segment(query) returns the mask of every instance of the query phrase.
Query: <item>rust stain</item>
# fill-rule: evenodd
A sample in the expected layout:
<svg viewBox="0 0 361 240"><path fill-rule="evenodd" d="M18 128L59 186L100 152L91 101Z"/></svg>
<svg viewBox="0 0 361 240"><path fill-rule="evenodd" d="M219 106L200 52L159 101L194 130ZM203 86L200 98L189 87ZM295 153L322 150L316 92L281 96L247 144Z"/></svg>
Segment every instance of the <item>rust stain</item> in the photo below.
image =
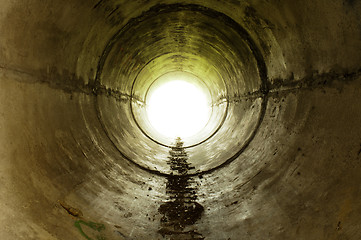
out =
<svg viewBox="0 0 361 240"><path fill-rule="evenodd" d="M68 214L72 215L74 217L79 218L83 216L82 212L78 209L72 207L63 201L61 201L59 200L58 202L61 206L62 207L66 210Z"/></svg>
<svg viewBox="0 0 361 240"><path fill-rule="evenodd" d="M336 230L331 239L331 240L335 240L339 239L339 235L342 231L343 229L344 223L348 215L352 212L353 206L353 190L352 188L348 188L344 190L344 192L340 194L343 196L343 200L339 206L338 214L337 219L339 221L335 222L335 230Z"/></svg>

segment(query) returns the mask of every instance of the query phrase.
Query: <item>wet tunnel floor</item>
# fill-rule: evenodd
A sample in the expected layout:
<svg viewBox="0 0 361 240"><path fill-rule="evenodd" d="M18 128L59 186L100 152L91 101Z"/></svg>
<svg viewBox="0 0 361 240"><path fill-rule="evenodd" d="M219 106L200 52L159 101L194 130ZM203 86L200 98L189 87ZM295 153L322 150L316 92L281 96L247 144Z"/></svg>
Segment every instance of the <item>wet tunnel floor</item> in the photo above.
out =
<svg viewBox="0 0 361 240"><path fill-rule="evenodd" d="M189 175L189 170L195 168L188 162L189 156L184 147L184 144L181 138L177 138L174 145L169 152L167 163L172 173L166 177L165 192L167 197L159 207L158 212L161 216L158 230L157 231L164 239L179 240L206 239L197 229L195 225L198 220L200 220L204 212L204 208L201 204L197 202L197 194L199 183L195 180L196 176ZM103 223L88 221L83 215L82 211L69 205L63 201L58 201L59 205L75 220L74 225L84 239L91 240L108 240L107 231L107 226ZM123 239L134 239L122 232L122 226L114 225L115 229L110 239L113 239L114 233ZM150 187L148 190L152 190Z"/></svg>
<svg viewBox="0 0 361 240"><path fill-rule="evenodd" d="M188 158L188 155L184 148L181 138L177 138L175 145L169 152L167 164L169 165L173 173L167 177L166 192L169 197L169 200L160 206L158 210L163 216L161 219L161 227L158 232L164 237L166 236L171 238L176 237L176 239L205 239L193 226L201 217L204 210L203 206L196 202L197 198L197 185L192 177L188 176L188 171L193 167L187 162Z"/></svg>

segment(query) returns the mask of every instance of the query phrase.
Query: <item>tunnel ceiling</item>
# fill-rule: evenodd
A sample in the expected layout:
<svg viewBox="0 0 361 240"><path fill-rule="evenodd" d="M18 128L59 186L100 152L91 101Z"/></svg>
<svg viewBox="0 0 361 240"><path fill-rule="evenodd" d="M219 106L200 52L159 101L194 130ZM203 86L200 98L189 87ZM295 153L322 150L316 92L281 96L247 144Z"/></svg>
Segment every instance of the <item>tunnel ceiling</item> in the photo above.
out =
<svg viewBox="0 0 361 240"><path fill-rule="evenodd" d="M361 111L361 41L360 2L347 0L317 1L162 1L158 0L122 1L51 1L46 3L36 0L14 1L3 0L0 12L0 136L1 222L0 239L103 239L346 239L361 239L360 205ZM160 135L151 125L146 113L147 96L152 86L159 85L164 75L183 72L195 76L193 83L209 94L211 113L207 125L195 136L177 140Z"/></svg>

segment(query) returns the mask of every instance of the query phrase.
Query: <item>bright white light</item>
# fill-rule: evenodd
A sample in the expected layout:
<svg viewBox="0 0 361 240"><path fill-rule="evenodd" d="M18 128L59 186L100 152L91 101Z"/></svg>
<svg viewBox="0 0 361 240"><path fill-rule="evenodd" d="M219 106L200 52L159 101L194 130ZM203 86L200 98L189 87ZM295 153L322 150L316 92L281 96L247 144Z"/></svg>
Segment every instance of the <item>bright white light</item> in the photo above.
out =
<svg viewBox="0 0 361 240"><path fill-rule="evenodd" d="M211 109L207 95L198 87L186 81L178 80L172 80L161 85L154 89L147 98L147 112L148 118L151 124L155 129L157 131L164 136L173 138L178 137L184 138L194 135L201 130L207 123L210 117Z"/></svg>

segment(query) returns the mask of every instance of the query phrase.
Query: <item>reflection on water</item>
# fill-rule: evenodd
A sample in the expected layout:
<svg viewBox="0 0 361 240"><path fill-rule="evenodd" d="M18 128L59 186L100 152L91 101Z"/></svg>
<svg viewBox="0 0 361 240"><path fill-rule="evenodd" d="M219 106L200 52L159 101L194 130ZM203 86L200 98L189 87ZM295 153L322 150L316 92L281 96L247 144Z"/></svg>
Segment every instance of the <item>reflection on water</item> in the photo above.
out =
<svg viewBox="0 0 361 240"><path fill-rule="evenodd" d="M161 220L161 227L159 233L172 239L205 239L200 233L199 234L193 226L201 216L204 210L203 206L196 202L197 196L197 190L195 180L188 176L188 171L192 168L187 161L188 157L187 153L183 147L183 143L181 139L177 137L175 145L169 152L168 163L172 171L171 175L167 177L166 192L169 196L169 200L160 206L158 210L163 216Z"/></svg>

